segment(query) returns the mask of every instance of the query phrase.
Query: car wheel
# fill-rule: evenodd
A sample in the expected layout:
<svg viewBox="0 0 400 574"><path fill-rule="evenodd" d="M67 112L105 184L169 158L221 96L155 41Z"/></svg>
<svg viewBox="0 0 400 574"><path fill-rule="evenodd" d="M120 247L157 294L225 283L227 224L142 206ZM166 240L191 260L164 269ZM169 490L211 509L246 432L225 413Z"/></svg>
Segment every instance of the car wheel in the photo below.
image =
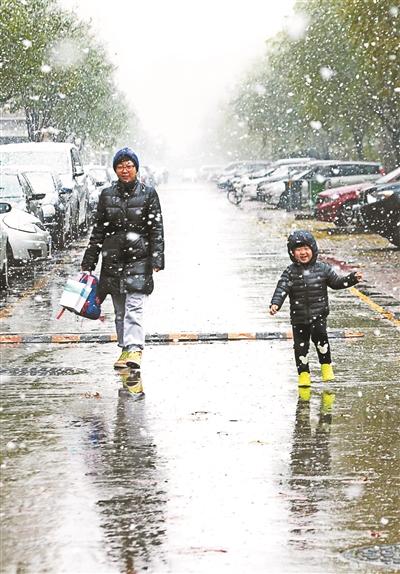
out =
<svg viewBox="0 0 400 574"><path fill-rule="evenodd" d="M356 204L353 202L347 202L342 205L341 210L339 210L335 219L335 225L342 227L348 227L356 225L356 219L354 215L353 206Z"/></svg>

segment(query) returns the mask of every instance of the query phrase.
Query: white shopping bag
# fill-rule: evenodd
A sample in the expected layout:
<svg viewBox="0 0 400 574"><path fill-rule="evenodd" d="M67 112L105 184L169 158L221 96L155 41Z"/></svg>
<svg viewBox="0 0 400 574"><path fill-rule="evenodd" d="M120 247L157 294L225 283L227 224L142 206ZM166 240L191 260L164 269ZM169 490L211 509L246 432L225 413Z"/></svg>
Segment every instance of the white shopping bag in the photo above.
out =
<svg viewBox="0 0 400 574"><path fill-rule="evenodd" d="M82 308L90 294L91 290L91 285L86 283L81 282L78 280L69 278L66 283L60 300L60 305L62 308L77 312L78 314L82 309Z"/></svg>

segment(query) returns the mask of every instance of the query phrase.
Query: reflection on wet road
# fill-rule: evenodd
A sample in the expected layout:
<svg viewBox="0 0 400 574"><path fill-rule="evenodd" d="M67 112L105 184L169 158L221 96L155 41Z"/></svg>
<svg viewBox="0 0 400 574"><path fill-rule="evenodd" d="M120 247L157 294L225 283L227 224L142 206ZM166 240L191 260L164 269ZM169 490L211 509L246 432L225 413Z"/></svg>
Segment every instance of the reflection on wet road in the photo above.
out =
<svg viewBox="0 0 400 574"><path fill-rule="evenodd" d="M398 347L399 337L396 327L346 291L332 295L331 328L362 330L364 338L332 340L337 377L335 383L321 384L314 355L311 364L314 382L310 396L297 393L291 341L238 341L230 343L149 345L145 352L142 380L146 398L138 401L119 391L125 381L111 369L117 351L114 344L26 345L2 347L1 572L7 573L132 573L349 572L371 573L373 567L366 562L350 563L342 553L352 547L397 543L399 518L398 491L399 412L400 408ZM195 329L288 330L286 310L275 321L264 313L278 273L287 262L283 238L293 223L285 214L279 222L271 212L268 228L245 209L238 210L213 189L166 189L162 196L168 234L167 265L147 308L149 332ZM110 324L77 324L72 315L61 322L54 321L60 289L66 277L76 268L82 248L74 249L38 294L13 301L12 314L3 318L4 332L40 332L110 330Z"/></svg>

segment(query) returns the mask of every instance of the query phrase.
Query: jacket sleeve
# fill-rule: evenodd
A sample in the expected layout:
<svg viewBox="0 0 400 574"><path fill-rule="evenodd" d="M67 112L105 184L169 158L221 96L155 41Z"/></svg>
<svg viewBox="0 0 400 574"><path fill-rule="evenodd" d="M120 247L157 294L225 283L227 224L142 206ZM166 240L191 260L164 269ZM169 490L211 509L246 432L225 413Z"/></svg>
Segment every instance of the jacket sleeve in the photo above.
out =
<svg viewBox="0 0 400 574"><path fill-rule="evenodd" d="M335 290L344 289L352 286L356 284L357 280L355 276L355 272L351 272L351 273L345 276L339 276L333 269L330 265L326 264L326 277L327 285L331 288Z"/></svg>
<svg viewBox="0 0 400 574"><path fill-rule="evenodd" d="M160 202L157 192L153 189L150 195L150 198L148 214L149 235L152 261L152 268L164 269L165 262L164 259L164 238L163 221Z"/></svg>
<svg viewBox="0 0 400 574"><path fill-rule="evenodd" d="M280 309L288 294L290 286L290 278L289 271L287 268L282 274L278 282L272 297L271 301L270 306L275 305Z"/></svg>
<svg viewBox="0 0 400 574"><path fill-rule="evenodd" d="M94 225L89 241L88 247L86 249L81 263L81 267L86 270L94 270L97 264L100 252L104 241L106 230L105 214L104 203L102 199L102 193L99 198Z"/></svg>

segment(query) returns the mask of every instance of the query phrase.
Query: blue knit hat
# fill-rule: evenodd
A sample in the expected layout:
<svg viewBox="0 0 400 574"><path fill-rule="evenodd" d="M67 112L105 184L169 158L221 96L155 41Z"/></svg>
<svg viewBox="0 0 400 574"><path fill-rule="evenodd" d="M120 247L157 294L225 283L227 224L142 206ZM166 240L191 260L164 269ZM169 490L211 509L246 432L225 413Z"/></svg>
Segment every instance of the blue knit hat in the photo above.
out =
<svg viewBox="0 0 400 574"><path fill-rule="evenodd" d="M139 170L139 161L137 156L132 149L128 147L124 147L116 152L113 159L113 166L114 172L118 163L119 163L125 159L130 160L134 163L137 170Z"/></svg>

